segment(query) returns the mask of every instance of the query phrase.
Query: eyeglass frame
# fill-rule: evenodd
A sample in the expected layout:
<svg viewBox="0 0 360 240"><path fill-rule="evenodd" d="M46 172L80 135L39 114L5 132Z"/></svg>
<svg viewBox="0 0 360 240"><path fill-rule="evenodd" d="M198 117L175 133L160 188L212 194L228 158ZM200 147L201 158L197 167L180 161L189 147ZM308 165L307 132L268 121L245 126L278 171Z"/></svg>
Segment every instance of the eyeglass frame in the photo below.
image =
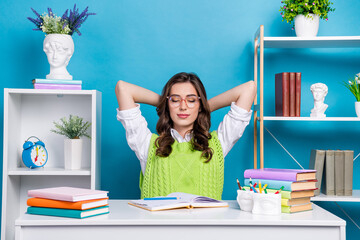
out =
<svg viewBox="0 0 360 240"><path fill-rule="evenodd" d="M172 96L175 96L180 98L180 101L178 106L174 106L174 107L178 107L180 106L182 101L184 101L187 107L192 108L196 107L195 106L195 105L192 107L189 106L187 101L186 98L188 97L192 97L192 96L196 98L198 101L199 99L200 101L201 97L194 95L188 95L184 98L181 97L181 96L175 94L165 97L170 101ZM171 104L170 102L169 105Z"/></svg>

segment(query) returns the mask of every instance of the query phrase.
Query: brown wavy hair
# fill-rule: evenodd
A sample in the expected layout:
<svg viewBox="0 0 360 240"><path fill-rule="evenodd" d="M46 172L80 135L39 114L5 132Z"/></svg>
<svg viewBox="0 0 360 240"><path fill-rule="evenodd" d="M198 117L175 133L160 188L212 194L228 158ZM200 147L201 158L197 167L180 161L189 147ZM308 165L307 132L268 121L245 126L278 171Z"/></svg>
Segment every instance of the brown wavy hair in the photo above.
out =
<svg viewBox="0 0 360 240"><path fill-rule="evenodd" d="M205 89L197 74L181 72L176 74L167 82L162 91L159 104L156 110L159 117L156 128L159 135L155 142L156 150L156 155L162 157L166 157L170 155L172 151L172 145L175 141L171 135L170 129L173 127L173 122L171 118L167 98L173 85L180 83L190 82L195 88L200 99L200 111L197 118L194 123L191 132L193 136L191 143L194 150L202 151L202 156L207 160L204 162L209 162L213 155L213 150L209 146L208 142L211 137L209 130L211 125L210 118L210 108L208 103Z"/></svg>

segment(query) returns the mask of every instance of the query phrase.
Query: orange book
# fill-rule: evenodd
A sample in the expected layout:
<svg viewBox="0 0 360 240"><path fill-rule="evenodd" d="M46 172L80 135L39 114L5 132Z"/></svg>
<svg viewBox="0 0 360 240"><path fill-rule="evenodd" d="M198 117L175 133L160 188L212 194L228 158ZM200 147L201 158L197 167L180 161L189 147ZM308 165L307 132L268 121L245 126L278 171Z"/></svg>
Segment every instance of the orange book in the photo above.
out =
<svg viewBox="0 0 360 240"><path fill-rule="evenodd" d="M104 206L108 205L108 198L97 199L80 201L76 202L72 202L57 200L48 199L40 198L30 198L26 201L28 206L41 207L52 208L71 209L75 209L82 210L89 209L97 207Z"/></svg>

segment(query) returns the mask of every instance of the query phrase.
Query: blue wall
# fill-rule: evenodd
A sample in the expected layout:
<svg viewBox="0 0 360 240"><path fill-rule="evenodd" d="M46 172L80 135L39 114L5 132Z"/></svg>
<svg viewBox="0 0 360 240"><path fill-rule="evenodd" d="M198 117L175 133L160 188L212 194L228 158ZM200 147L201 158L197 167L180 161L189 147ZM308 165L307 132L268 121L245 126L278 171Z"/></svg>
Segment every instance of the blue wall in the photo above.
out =
<svg viewBox="0 0 360 240"><path fill-rule="evenodd" d="M252 38L259 25L265 24L265 36L295 36L289 24L282 21L279 11L280 0L259 0L255 1L233 0L226 1L204 0L193 1L145 0L116 0L96 1L76 1L81 10L88 6L91 12L96 12L97 16L90 16L81 29L83 36L74 36L75 52L67 70L77 79L83 80L83 89L97 89L103 93L102 130L102 189L110 191L110 198L139 198L138 179L140 168L137 158L127 145L123 127L116 119L116 110L117 104L114 92L115 83L120 79L160 92L165 82L174 74L181 71L196 72L205 84L209 98L253 78L253 47ZM331 116L355 116L354 107L354 97L340 83L360 71L359 49L320 49L286 50L266 50L265 69L266 92L265 97L265 114L272 115L274 107L274 74L278 72L291 71L299 71L303 73L302 101L302 116L308 116L314 103L309 88L314 82L322 82L328 84L329 92L325 101L329 106L326 115ZM33 16L30 7L42 13L50 6L58 16L75 3L67 0L59 1L21 0L17 1L3 0L0 3L0 44L1 88L32 88L31 78L44 78L49 69L46 57L42 50L43 33L32 31L33 25L25 17ZM358 137L360 126L356 123L280 123L266 122L265 126L276 136L303 166L307 168L310 150L314 148L327 149L352 149L359 154ZM235 178L242 179L243 170L253 166L253 120L242 137L226 158L225 173L224 199L235 199L236 191ZM318 36L335 35L360 35L360 16L358 12L360 2L356 0L335 1L336 12L330 13L328 22L321 21ZM265 167L298 168L294 162L269 135L265 132ZM154 107L142 106L143 115L147 118L150 129L154 131L157 119ZM338 203L360 224L360 205L352 203ZM216 129L228 109L223 109L212 114L212 129ZM347 231L348 239L353 239L360 233L353 223L347 221ZM360 188L359 159L354 164L354 188ZM346 220L345 216L333 203L319 204ZM1 134L3 123L3 91L0 91L0 115Z"/></svg>

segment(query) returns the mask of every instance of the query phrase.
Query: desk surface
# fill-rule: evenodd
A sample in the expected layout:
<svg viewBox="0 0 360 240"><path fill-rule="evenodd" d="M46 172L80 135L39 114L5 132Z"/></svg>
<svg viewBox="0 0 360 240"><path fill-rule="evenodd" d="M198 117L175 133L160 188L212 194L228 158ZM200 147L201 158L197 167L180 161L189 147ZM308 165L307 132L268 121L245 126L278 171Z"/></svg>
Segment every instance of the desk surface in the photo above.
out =
<svg viewBox="0 0 360 240"><path fill-rule="evenodd" d="M74 226L89 225L95 225L100 226L105 225L109 226L120 225L209 225L215 225L219 226L223 225L248 226L250 225L255 226L259 225L266 226L336 226L345 227L347 222L313 203L313 210L304 212L289 214L282 214L278 216L256 215L246 212L240 210L236 201L229 201L229 208L179 209L164 211L152 212L141 209L127 204L128 200L109 200L109 204L110 214L102 215L85 219L78 219L44 216L27 214L23 214L15 222L15 226L65 226L70 225Z"/></svg>

